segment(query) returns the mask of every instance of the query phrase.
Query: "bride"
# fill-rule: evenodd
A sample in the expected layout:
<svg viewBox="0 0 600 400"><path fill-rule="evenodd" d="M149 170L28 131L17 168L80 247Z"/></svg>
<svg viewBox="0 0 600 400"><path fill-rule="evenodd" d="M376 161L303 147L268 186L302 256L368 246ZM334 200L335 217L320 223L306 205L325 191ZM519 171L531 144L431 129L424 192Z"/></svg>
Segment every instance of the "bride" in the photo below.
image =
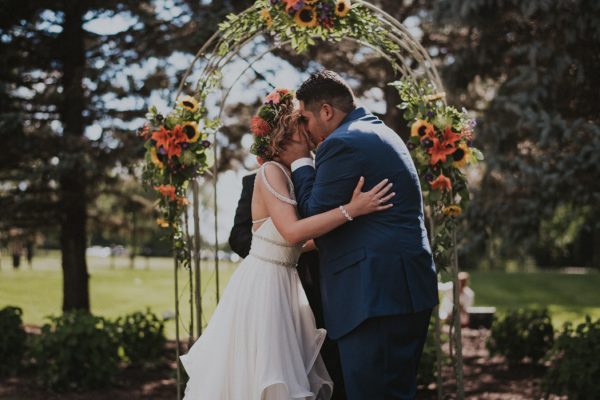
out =
<svg viewBox="0 0 600 400"><path fill-rule="evenodd" d="M253 235L250 253L235 271L204 333L181 359L189 378L185 392L185 400L257 400L330 399L334 387L319 354L326 334L325 330L316 328L315 321L295 268L304 243L322 235L361 215L388 209L393 204L385 204L395 193L387 194L391 187L386 179L367 192L362 192L363 178L359 180L349 203L324 213L300 220L297 213L293 186L287 169L277 161L277 154L288 143L302 135L303 126L295 107L293 95L286 90L280 89L268 95L252 125L255 141L252 151L265 161L258 172L252 201Z"/></svg>

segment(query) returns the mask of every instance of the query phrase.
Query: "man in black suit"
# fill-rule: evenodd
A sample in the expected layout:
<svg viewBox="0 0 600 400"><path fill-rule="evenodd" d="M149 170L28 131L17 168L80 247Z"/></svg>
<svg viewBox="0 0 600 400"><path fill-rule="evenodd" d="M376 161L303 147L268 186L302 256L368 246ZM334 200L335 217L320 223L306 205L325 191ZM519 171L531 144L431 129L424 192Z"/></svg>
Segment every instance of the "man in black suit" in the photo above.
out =
<svg viewBox="0 0 600 400"><path fill-rule="evenodd" d="M252 224L251 205L256 173L243 177L242 184L242 191L235 214L234 225L230 233L229 242L231 249L244 259L249 254L252 237ZM309 302L315 316L317 327L324 328L319 274L319 260L317 251L310 251L302 254L298 262L298 273ZM334 389L332 400L346 400L346 395L337 345L331 340L326 338L321 351L321 355L334 383Z"/></svg>

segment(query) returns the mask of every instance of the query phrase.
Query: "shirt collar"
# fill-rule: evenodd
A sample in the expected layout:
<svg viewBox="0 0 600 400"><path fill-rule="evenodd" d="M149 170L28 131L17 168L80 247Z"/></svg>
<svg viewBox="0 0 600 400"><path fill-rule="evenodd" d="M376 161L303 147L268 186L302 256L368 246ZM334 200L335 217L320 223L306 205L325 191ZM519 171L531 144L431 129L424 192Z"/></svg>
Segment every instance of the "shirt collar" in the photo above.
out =
<svg viewBox="0 0 600 400"><path fill-rule="evenodd" d="M342 121L340 125L340 126L353 121L361 118L367 115L368 114L365 108L361 107L357 107L347 115L346 116Z"/></svg>

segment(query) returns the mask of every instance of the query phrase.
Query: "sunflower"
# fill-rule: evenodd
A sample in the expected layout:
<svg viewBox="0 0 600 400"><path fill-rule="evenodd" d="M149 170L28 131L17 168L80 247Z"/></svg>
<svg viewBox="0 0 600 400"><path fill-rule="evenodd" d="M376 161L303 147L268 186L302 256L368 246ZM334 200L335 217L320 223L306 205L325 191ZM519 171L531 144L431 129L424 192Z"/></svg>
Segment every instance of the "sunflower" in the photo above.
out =
<svg viewBox="0 0 600 400"><path fill-rule="evenodd" d="M185 96L179 101L178 105L187 110L191 112L195 112L198 110L199 106L198 102L194 97L190 96Z"/></svg>
<svg viewBox="0 0 600 400"><path fill-rule="evenodd" d="M462 211L461 207L459 205L453 204L446 207L443 207L442 211L444 215L453 217L457 217L461 215Z"/></svg>
<svg viewBox="0 0 600 400"><path fill-rule="evenodd" d="M450 179L443 175L443 173L439 173L441 174L434 180L430 183L432 188L433 189L443 191L445 190L448 191L452 189L452 183Z"/></svg>
<svg viewBox="0 0 600 400"><path fill-rule="evenodd" d="M201 135L197 125L196 122L186 122L182 127L183 132L185 133L187 137L189 142L197 142Z"/></svg>
<svg viewBox="0 0 600 400"><path fill-rule="evenodd" d="M316 9L312 6L305 6L295 14L295 21L298 26L303 27L314 27L318 25Z"/></svg>
<svg viewBox="0 0 600 400"><path fill-rule="evenodd" d="M150 157L153 164L154 164L161 169L165 168L164 167L164 164L162 163L158 157L157 152L155 147L152 147L150 150Z"/></svg>
<svg viewBox="0 0 600 400"><path fill-rule="evenodd" d="M272 26L273 20L271 15L268 9L264 8L266 9L262 9L260 14L264 21L268 28L269 27L270 28Z"/></svg>
<svg viewBox="0 0 600 400"><path fill-rule="evenodd" d="M453 166L457 168L463 167L467 164L471 154L469 147L465 143L461 143L456 150L452 154L453 160L454 158Z"/></svg>
<svg viewBox="0 0 600 400"><path fill-rule="evenodd" d="M350 0L337 0L336 3L335 8L335 12L339 17L343 17L347 15L349 13L351 6Z"/></svg>
<svg viewBox="0 0 600 400"><path fill-rule="evenodd" d="M156 221L157 225L158 225L162 228L168 228L169 226L169 222L162 218L157 218Z"/></svg>
<svg viewBox="0 0 600 400"><path fill-rule="evenodd" d="M435 130L433 125L424 120L419 119L412 124L411 129L411 136L417 136L422 139L426 137L433 138L435 137Z"/></svg>

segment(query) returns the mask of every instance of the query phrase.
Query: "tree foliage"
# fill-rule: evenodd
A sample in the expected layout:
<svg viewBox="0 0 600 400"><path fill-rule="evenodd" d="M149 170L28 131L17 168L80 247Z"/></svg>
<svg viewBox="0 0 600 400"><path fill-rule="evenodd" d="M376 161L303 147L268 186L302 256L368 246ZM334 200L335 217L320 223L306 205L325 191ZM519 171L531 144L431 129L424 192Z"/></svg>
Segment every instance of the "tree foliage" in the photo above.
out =
<svg viewBox="0 0 600 400"><path fill-rule="evenodd" d="M506 256L512 257L533 252L539 264L568 262L598 265L598 254L592 255L594 243L600 240L598 208L593 206L600 200L600 118L600 76L597 72L600 59L600 3L589 0L532 1L476 0L466 1L446 0L437 3L435 15L440 31L446 36L441 48L444 77L449 92L481 112L478 141L488 155L480 192L476 194L469 220L472 232L487 232L480 239L497 240L499 251ZM577 253L575 246L576 241L585 243L587 248Z"/></svg>
<svg viewBox="0 0 600 400"><path fill-rule="evenodd" d="M2 158L0 174L0 203L6 216L0 224L3 229L16 226L33 230L43 228L60 231L64 285L64 309L89 309L88 278L85 257L89 216L95 214L91 206L100 193L108 191L125 175L134 174L134 163L144 152L133 133L140 124L151 96L169 99L183 67L176 60L189 58L214 30L222 15L244 6L246 2L215 1L208 4L181 0L168 2L123 0L85 1L7 0L0 4L0 46L3 56L0 65L0 90L2 94L0 118L1 137L7 149Z"/></svg>

